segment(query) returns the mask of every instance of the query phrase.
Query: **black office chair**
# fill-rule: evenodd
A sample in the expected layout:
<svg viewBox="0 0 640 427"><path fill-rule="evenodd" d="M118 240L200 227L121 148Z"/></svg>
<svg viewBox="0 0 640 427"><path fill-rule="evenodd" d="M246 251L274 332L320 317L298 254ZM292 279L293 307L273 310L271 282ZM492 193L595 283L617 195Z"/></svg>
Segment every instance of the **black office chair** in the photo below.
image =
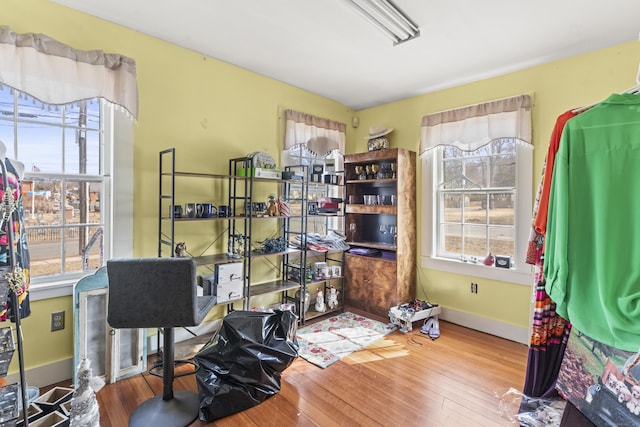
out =
<svg viewBox="0 0 640 427"><path fill-rule="evenodd" d="M109 280L108 309L108 322L112 328L163 328L164 341L163 354L163 394L154 396L141 404L130 417L129 427L174 427L187 426L197 418L199 409L199 399L197 393L182 390L173 392L174 368L174 327L198 326L215 303L215 296L197 296L197 278L195 261L190 258L138 258L136 259L116 259L107 261L107 272Z"/></svg>

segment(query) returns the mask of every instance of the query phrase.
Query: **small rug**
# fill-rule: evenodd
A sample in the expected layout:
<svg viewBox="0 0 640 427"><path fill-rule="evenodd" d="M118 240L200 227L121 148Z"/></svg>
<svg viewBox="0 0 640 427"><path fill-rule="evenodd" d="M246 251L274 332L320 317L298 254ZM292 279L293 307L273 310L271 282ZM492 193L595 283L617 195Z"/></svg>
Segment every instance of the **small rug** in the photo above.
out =
<svg viewBox="0 0 640 427"><path fill-rule="evenodd" d="M299 356L316 365L325 368L353 352L359 350L380 339L396 329L397 325L387 324L349 312L345 312L338 315L314 324L298 329L296 336L299 344Z"/></svg>

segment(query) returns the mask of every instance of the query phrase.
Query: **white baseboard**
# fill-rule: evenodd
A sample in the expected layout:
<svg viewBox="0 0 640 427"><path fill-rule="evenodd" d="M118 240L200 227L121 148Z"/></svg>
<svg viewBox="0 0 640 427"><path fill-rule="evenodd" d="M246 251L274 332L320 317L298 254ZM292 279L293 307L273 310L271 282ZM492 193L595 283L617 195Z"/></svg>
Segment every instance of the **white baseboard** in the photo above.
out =
<svg viewBox="0 0 640 427"><path fill-rule="evenodd" d="M28 386L43 387L53 384L72 379L73 377L73 358L69 358L57 362L26 370L25 371L26 382ZM6 380L7 384L18 383L20 382L20 377L18 372L6 376ZM16 353L14 357L18 357Z"/></svg>
<svg viewBox="0 0 640 427"><path fill-rule="evenodd" d="M482 317L443 307L439 317L443 320L486 333L527 345L529 344L529 330ZM73 358L69 358L46 365L26 370L25 375L29 386L43 387L73 378ZM221 326L222 319L217 319L189 329L199 336L216 332ZM179 342L193 338L191 334L181 328L175 328L175 341ZM157 352L157 340L155 336L149 336L147 340L147 353L151 354ZM8 384L19 382L19 374L15 373L5 376Z"/></svg>
<svg viewBox="0 0 640 427"><path fill-rule="evenodd" d="M69 358L31 369L25 370L25 377L29 386L42 387L72 379L74 371L73 362L73 358ZM222 319L217 319L209 322L203 323L196 327L190 327L189 330L193 331L197 336L213 333L219 329L221 325ZM193 335L181 328L175 328L175 341L178 342L193 338ZM150 354L157 352L157 341L155 336L147 337L147 352ZM18 372L5 376L7 384L17 383L21 380Z"/></svg>
<svg viewBox="0 0 640 427"><path fill-rule="evenodd" d="M464 312L442 307L442 312L439 318L446 321L486 333L523 344L528 345L530 340L529 329L518 327Z"/></svg>

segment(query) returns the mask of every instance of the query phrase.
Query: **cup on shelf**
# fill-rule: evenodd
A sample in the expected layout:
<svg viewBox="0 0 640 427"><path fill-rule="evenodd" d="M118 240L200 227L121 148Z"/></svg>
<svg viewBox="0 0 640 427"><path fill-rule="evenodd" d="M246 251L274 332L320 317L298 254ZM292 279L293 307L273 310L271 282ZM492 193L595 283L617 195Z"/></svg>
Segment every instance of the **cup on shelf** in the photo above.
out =
<svg viewBox="0 0 640 427"><path fill-rule="evenodd" d="M383 205L391 205L391 197L393 196L387 195L379 195L378 198L378 204Z"/></svg>
<svg viewBox="0 0 640 427"><path fill-rule="evenodd" d="M364 195L364 204L367 205L377 205L378 203L378 195Z"/></svg>
<svg viewBox="0 0 640 427"><path fill-rule="evenodd" d="M173 212L173 217L176 218L182 218L183 213L182 206L180 205L171 205L170 207Z"/></svg>
<svg viewBox="0 0 640 427"><path fill-rule="evenodd" d="M352 242L354 241L354 237L357 231L357 227L356 223L353 223L353 222L349 224L349 231L351 239L350 241Z"/></svg>
<svg viewBox="0 0 640 427"><path fill-rule="evenodd" d="M196 218L196 203L189 203L185 204L185 217L188 218Z"/></svg>
<svg viewBox="0 0 640 427"><path fill-rule="evenodd" d="M196 217L199 218L208 218L212 217L214 208L212 204L210 203L202 203L200 204L196 204ZM216 215L217 217L217 213L216 211Z"/></svg>
<svg viewBox="0 0 640 427"><path fill-rule="evenodd" d="M396 204L397 206L397 195L391 195L390 197L391 205L395 206Z"/></svg>

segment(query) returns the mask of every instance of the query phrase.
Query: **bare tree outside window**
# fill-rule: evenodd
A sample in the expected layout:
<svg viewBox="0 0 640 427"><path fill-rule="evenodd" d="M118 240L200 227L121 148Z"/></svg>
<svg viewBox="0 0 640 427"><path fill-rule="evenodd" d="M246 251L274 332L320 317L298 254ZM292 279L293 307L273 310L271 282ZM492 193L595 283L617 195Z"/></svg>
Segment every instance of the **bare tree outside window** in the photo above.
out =
<svg viewBox="0 0 640 427"><path fill-rule="evenodd" d="M517 176L516 163L516 140L512 138L497 139L474 151L466 152L450 145L439 148L437 195L438 228L437 257L467 260L471 257L482 259L489 253L515 257L515 236L516 180Z"/></svg>

